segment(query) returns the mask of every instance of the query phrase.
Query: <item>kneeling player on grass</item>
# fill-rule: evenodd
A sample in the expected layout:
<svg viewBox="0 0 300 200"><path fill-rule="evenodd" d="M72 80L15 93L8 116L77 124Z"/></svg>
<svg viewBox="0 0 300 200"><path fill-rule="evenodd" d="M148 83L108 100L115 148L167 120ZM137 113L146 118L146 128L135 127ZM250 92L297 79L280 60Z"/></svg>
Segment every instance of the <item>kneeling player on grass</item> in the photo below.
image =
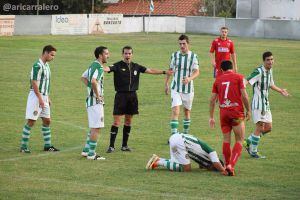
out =
<svg viewBox="0 0 300 200"><path fill-rule="evenodd" d="M149 170L154 169L160 166L168 169L171 171L186 172L191 171L191 159L198 163L200 168L205 168L211 170L215 170L220 172L224 175L227 175L227 172L223 166L215 150L212 149L208 144L192 135L180 133L176 133L171 135L169 139L170 149L170 154L171 158L169 159L161 158L154 154L153 155L148 162L145 168Z"/></svg>

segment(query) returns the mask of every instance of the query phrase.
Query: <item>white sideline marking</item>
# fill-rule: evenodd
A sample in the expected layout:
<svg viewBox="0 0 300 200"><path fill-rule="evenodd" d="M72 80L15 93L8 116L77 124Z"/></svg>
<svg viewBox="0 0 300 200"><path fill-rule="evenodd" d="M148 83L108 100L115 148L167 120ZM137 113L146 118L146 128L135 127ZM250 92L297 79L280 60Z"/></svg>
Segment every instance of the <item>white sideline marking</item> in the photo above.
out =
<svg viewBox="0 0 300 200"><path fill-rule="evenodd" d="M52 120L53 122L57 122L65 125L69 125L69 126L77 128L82 130L86 130L86 131L89 129L78 125L76 125L74 124L69 122L57 120Z"/></svg>
<svg viewBox="0 0 300 200"><path fill-rule="evenodd" d="M43 157L47 156L54 155L62 153L67 152L78 149L82 148L82 146L78 146L74 147L71 147L64 150L62 150L58 152L47 152L35 155L22 156L11 158L4 159L0 160L0 162L13 161L21 160L23 159L34 158ZM56 120L52 120L52 121L67 125L72 126L72 127L87 131L88 129L81 126L76 125L68 122Z"/></svg>
<svg viewBox="0 0 300 200"><path fill-rule="evenodd" d="M164 192L155 192L144 190L139 190L133 189L117 186L109 186L102 184L98 184L84 183L73 181L67 181L58 179L44 178L39 178L20 176L16 176L18 177L9 177L18 180L22 179L24 180L41 181L51 183L59 183L65 185L75 185L83 187L90 187L101 188L105 188L108 190L125 192L138 193L157 196L162 197L167 197L171 198L172 197L178 199L203 199L210 200L210 199L206 197L207 198L195 197L191 197Z"/></svg>

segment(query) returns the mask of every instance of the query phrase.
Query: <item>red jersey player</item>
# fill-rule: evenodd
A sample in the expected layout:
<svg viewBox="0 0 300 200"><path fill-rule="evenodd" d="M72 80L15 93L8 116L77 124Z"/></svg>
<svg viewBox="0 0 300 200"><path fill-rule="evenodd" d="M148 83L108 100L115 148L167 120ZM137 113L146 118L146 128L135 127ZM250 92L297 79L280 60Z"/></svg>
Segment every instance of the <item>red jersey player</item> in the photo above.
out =
<svg viewBox="0 0 300 200"><path fill-rule="evenodd" d="M230 56L232 59L233 65L233 69L236 73L237 71L236 55L235 52L234 45L233 41L228 38L227 39L228 32L228 28L223 26L220 30L221 34L220 37L219 37L212 41L210 52L211 62L214 68L214 76L215 78L222 74L221 68L220 66L222 61L226 60L230 60Z"/></svg>
<svg viewBox="0 0 300 200"><path fill-rule="evenodd" d="M225 161L226 165L226 169L229 175L234 176L234 167L241 153L242 149L242 143L244 139L245 129L244 119L245 117L243 104L246 109L246 115L247 121L250 117L250 107L247 93L245 88L244 79L242 75L233 72L232 67L232 61L223 61L221 64L221 70L224 72L219 76L217 77L213 85L210 103L210 116L209 123L211 128L215 127L214 112L215 106L217 97L218 98L220 110L220 120L221 128L223 135L223 157ZM232 150L230 146L231 138L231 131L232 129L235 135L236 142Z"/></svg>

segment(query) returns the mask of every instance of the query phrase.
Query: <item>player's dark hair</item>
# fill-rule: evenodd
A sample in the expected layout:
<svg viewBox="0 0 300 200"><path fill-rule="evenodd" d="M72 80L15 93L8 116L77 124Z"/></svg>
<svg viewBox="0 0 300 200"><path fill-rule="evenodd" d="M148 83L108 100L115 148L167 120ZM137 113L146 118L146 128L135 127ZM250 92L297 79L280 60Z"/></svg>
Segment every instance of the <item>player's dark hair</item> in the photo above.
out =
<svg viewBox="0 0 300 200"><path fill-rule="evenodd" d="M266 52L264 52L262 56L263 60L264 62L266 58L272 56L273 55L272 52L268 51Z"/></svg>
<svg viewBox="0 0 300 200"><path fill-rule="evenodd" d="M103 54L104 50L108 49L109 48L102 46L100 46L96 48L94 52L95 58L98 59L99 57L99 55Z"/></svg>
<svg viewBox="0 0 300 200"><path fill-rule="evenodd" d="M189 43L189 37L186 35L183 34L179 36L178 40L186 40L187 43Z"/></svg>
<svg viewBox="0 0 300 200"><path fill-rule="evenodd" d="M233 68L232 63L231 61L227 60L223 61L221 63L221 68L224 72L225 71L229 70Z"/></svg>
<svg viewBox="0 0 300 200"><path fill-rule="evenodd" d="M132 47L127 45L128 46L124 46L122 50L122 54L124 54L124 51L127 50L131 50L133 54L133 48Z"/></svg>
<svg viewBox="0 0 300 200"><path fill-rule="evenodd" d="M225 30L229 30L228 27L224 26L220 28L220 30L224 30L225 28Z"/></svg>
<svg viewBox="0 0 300 200"><path fill-rule="evenodd" d="M48 46L44 46L42 54L43 52L43 55L46 51L48 53L52 51L57 51L57 49L51 45L46 45Z"/></svg>

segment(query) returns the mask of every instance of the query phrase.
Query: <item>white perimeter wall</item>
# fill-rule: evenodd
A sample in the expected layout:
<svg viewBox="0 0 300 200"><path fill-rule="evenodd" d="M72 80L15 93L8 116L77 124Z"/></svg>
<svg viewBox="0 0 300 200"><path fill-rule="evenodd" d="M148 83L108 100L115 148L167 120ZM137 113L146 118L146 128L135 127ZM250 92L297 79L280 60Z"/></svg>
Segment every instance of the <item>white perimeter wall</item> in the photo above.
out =
<svg viewBox="0 0 300 200"><path fill-rule="evenodd" d="M262 19L241 19L220 18L206 17L190 16L186 17L166 16L158 16L149 18L147 17L123 17L111 16L106 18L107 25L103 25L103 31L98 31L99 34L110 33L151 32L201 33L204 34L213 34L218 35L220 27L224 26L228 26L230 30L230 35L234 36L267 38L290 39L295 39L300 40L300 20L284 20ZM87 23L81 23L86 20L87 15L80 15L80 19L76 15L63 15L57 16L53 15L35 16L31 15L23 16L16 16L14 26L14 35L23 35L58 34L81 34L86 35L88 32ZM109 25L114 31L109 31L104 28ZM85 20L80 20L83 16ZM96 34L96 32L92 32L92 34Z"/></svg>
<svg viewBox="0 0 300 200"><path fill-rule="evenodd" d="M142 31L149 32L170 32L185 33L186 26L185 25L185 17L172 17L162 16L158 17L152 16L154 17L124 17L123 20L122 28L122 32L126 33L131 32L144 32Z"/></svg>
<svg viewBox="0 0 300 200"><path fill-rule="evenodd" d="M185 25L185 17L145 17L145 31L148 32L170 32L185 33L186 26Z"/></svg>
<svg viewBox="0 0 300 200"><path fill-rule="evenodd" d="M259 3L259 18L264 19L277 18L290 20L291 19L296 20L300 20L300 0L260 0Z"/></svg>
<svg viewBox="0 0 300 200"><path fill-rule="evenodd" d="M121 30L122 30L123 33L138 32L143 32L143 17L123 17L123 21Z"/></svg>
<svg viewBox="0 0 300 200"><path fill-rule="evenodd" d="M194 33L198 33L213 34L219 35L220 33L219 31L220 27L225 26L229 27L229 34L233 36L250 37L268 38L289 39L300 39L300 20L283 20L263 19L265 20L257 19L238 19L222 18L200 17L186 17L186 32Z"/></svg>

